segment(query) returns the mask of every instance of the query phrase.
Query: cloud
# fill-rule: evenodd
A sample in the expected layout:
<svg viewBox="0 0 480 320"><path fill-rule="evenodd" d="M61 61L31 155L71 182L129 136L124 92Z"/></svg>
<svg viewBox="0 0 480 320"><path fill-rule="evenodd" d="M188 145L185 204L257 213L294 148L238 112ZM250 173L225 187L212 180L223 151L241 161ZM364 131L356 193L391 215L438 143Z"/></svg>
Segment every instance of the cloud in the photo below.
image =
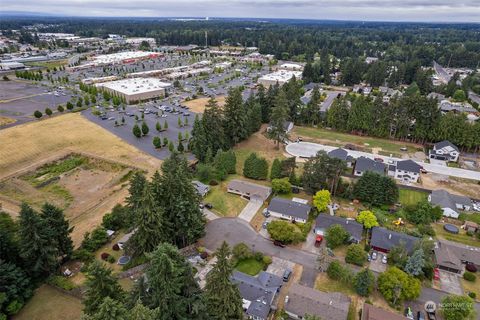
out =
<svg viewBox="0 0 480 320"><path fill-rule="evenodd" d="M325 19L358 20L407 21L475 22L480 22L480 0L363 0L218 0L140 0L136 1L126 0L2 0L2 11L16 11L39 12L78 16L130 16L177 17L199 16L222 17L286 18Z"/></svg>

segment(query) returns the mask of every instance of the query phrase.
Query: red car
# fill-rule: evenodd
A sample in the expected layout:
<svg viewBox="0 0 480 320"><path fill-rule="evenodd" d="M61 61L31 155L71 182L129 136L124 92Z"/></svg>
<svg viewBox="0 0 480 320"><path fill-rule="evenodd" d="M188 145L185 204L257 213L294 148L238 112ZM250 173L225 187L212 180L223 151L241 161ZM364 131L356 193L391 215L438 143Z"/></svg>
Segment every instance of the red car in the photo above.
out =
<svg viewBox="0 0 480 320"><path fill-rule="evenodd" d="M316 238L315 243L315 247L320 247L321 243L322 243L323 237L321 235L317 235Z"/></svg>

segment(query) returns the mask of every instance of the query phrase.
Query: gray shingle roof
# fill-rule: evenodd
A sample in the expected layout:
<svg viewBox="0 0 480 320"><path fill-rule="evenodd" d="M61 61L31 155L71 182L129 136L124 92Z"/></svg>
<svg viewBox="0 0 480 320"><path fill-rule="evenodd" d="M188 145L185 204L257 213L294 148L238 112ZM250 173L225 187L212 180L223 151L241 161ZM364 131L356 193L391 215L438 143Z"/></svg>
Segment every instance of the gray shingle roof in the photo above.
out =
<svg viewBox="0 0 480 320"><path fill-rule="evenodd" d="M348 151L345 150L341 148L338 148L333 150L329 152L328 151L328 156L332 158L336 158L341 160L346 161L348 157Z"/></svg>
<svg viewBox="0 0 480 320"><path fill-rule="evenodd" d="M270 203L267 210L270 211L276 212L294 217L300 218L306 220L311 209L311 206L302 203L277 197L274 197Z"/></svg>
<svg viewBox="0 0 480 320"><path fill-rule="evenodd" d="M195 181L197 180L193 181L192 182L192 183L199 194L202 195L208 192L209 190L209 186L204 184L199 181Z"/></svg>
<svg viewBox="0 0 480 320"><path fill-rule="evenodd" d="M315 228L326 229L335 224L341 225L355 240L360 241L362 238L363 226L357 222L353 220L349 220L340 217L323 214L319 214L316 219L316 223Z"/></svg>
<svg viewBox="0 0 480 320"><path fill-rule="evenodd" d="M233 283L237 284L242 298L251 302L247 309L246 314L252 316L259 317L263 319L266 319L270 311L272 303L277 292L283 283L281 278L273 274L263 271L256 277L245 274L241 272L235 271L233 274L231 279Z"/></svg>
<svg viewBox="0 0 480 320"><path fill-rule="evenodd" d="M401 161L398 161L397 164L397 168L398 170L402 170L410 172L420 173L420 169L422 169L422 166L411 160L405 160Z"/></svg>
<svg viewBox="0 0 480 320"><path fill-rule="evenodd" d="M240 192L246 195L252 196L256 196L260 198L264 201L270 196L271 192L272 191L270 187L268 187L261 185L256 184L241 180L232 180L228 185L228 189L232 189L232 190Z"/></svg>
<svg viewBox="0 0 480 320"><path fill-rule="evenodd" d="M385 164L381 162L375 161L369 158L363 157L359 157L356 161L355 167L355 171L364 172L369 171L378 173L383 175L385 172Z"/></svg>
<svg viewBox="0 0 480 320"><path fill-rule="evenodd" d="M445 240L440 240L437 242L437 246L445 248L451 251L452 254L462 261L467 262L473 263L478 266L480 266L480 248L461 244L456 242Z"/></svg>
<svg viewBox="0 0 480 320"><path fill-rule="evenodd" d="M456 204L460 204L466 206L472 206L472 202L470 198L463 196L452 194L447 191L443 189L433 190L431 193L431 205L438 206L442 208L449 208L457 212Z"/></svg>
<svg viewBox="0 0 480 320"><path fill-rule="evenodd" d="M459 151L458 147L453 144L449 141L447 140L445 140L434 144L434 148L435 150L442 149L446 147L450 147L457 151L457 152Z"/></svg>
<svg viewBox="0 0 480 320"><path fill-rule="evenodd" d="M350 303L350 299L346 296L337 292L328 293L320 291L294 283L290 287L288 294L288 302L285 303L284 307L285 311L289 312L302 317L306 314L319 316L324 320L346 320Z"/></svg>
<svg viewBox="0 0 480 320"><path fill-rule="evenodd" d="M403 243L410 254L413 250L415 244L419 239L415 237L402 233L397 232L380 227L373 227L372 232L370 244L372 246L389 250L393 247Z"/></svg>

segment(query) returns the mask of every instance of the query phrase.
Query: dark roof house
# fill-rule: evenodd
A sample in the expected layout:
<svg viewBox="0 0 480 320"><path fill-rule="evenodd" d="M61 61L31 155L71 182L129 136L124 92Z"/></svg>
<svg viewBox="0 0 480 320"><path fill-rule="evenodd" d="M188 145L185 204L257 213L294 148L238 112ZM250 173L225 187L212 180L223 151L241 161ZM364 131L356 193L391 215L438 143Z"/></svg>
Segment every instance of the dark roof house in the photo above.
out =
<svg viewBox="0 0 480 320"><path fill-rule="evenodd" d="M241 180L232 180L228 185L227 190L228 192L238 194L245 197L252 199L252 198L257 199L264 201L271 195L272 189L268 187L256 184Z"/></svg>
<svg viewBox="0 0 480 320"><path fill-rule="evenodd" d="M360 156L356 161L354 171L354 175L359 176L363 175L365 172L369 171L377 173L384 175L385 173L385 169L386 167L384 163L377 161L371 159L363 156Z"/></svg>
<svg viewBox="0 0 480 320"><path fill-rule="evenodd" d="M351 302L350 298L339 292L333 292L329 293L316 290L308 287L293 283L290 288L287 296L285 300L284 309L287 314L297 319L303 318L305 314L307 314L321 317L322 320L345 320L347 319L349 307Z"/></svg>
<svg viewBox="0 0 480 320"><path fill-rule="evenodd" d="M455 162L458 161L458 158L460 154L458 147L446 140L434 144L433 149L429 151L429 158L432 159L440 160L445 161L451 161Z"/></svg>
<svg viewBox="0 0 480 320"><path fill-rule="evenodd" d="M443 211L443 215L449 217L458 218L460 210L468 210L472 207L472 203L471 199L465 196L458 195L452 194L447 191L443 189L433 190L429 196L428 199L433 206L439 206Z"/></svg>
<svg viewBox="0 0 480 320"><path fill-rule="evenodd" d="M353 157L349 156L348 151L342 148L336 148L338 149L331 150L328 154L329 157L339 159L345 161L352 161L353 159Z"/></svg>
<svg viewBox="0 0 480 320"><path fill-rule="evenodd" d="M438 240L434 249L436 261L439 267L449 267L453 269L459 266L459 261L462 263L470 263L474 264L480 269L480 248L461 244L459 243L446 240Z"/></svg>
<svg viewBox="0 0 480 320"><path fill-rule="evenodd" d="M210 189L209 186L204 184L199 181L195 181L197 180L193 181L192 182L198 194L203 197L208 193Z"/></svg>
<svg viewBox="0 0 480 320"><path fill-rule="evenodd" d="M383 252L389 252L392 247L399 245L403 243L408 252L412 254L415 244L419 239L415 237L402 233L397 232L380 227L373 227L371 233L370 246L375 250Z"/></svg>
<svg viewBox="0 0 480 320"><path fill-rule="evenodd" d="M281 278L273 274L263 271L256 277L245 274L241 272L235 271L232 276L231 281L237 285L244 302L243 304L244 310L247 316L256 319L267 319L274 299L277 293L280 289L283 283Z"/></svg>
<svg viewBox="0 0 480 320"><path fill-rule="evenodd" d="M397 164L397 170L401 170L409 172L420 173L420 171L422 168L422 166L411 160L404 160L402 161L398 161Z"/></svg>
<svg viewBox="0 0 480 320"><path fill-rule="evenodd" d="M362 240L363 226L359 223L354 220L342 218L337 216L332 216L324 214L319 214L317 218L315 223L314 232L318 234L322 234L331 226L335 224L341 225L350 235L352 240L357 243Z"/></svg>
<svg viewBox="0 0 480 320"><path fill-rule="evenodd" d="M286 218L290 220L299 220L304 222L308 219L308 215L311 211L311 207L310 205L286 199L275 197L270 203L267 209L268 212L273 215L282 218Z"/></svg>

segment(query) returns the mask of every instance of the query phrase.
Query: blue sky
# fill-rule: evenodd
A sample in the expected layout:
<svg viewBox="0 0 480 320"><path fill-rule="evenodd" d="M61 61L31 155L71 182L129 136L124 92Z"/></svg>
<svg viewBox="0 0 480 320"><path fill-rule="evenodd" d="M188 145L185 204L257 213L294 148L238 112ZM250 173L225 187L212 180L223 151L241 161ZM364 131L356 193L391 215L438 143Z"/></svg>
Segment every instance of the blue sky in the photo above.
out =
<svg viewBox="0 0 480 320"><path fill-rule="evenodd" d="M177 0L51 0L1 0L1 11L41 12L45 13L78 16L118 16L181 17L198 16L223 17L290 18L349 20L406 21L446 22L480 22L480 0L256 0L199 0L193 1Z"/></svg>

